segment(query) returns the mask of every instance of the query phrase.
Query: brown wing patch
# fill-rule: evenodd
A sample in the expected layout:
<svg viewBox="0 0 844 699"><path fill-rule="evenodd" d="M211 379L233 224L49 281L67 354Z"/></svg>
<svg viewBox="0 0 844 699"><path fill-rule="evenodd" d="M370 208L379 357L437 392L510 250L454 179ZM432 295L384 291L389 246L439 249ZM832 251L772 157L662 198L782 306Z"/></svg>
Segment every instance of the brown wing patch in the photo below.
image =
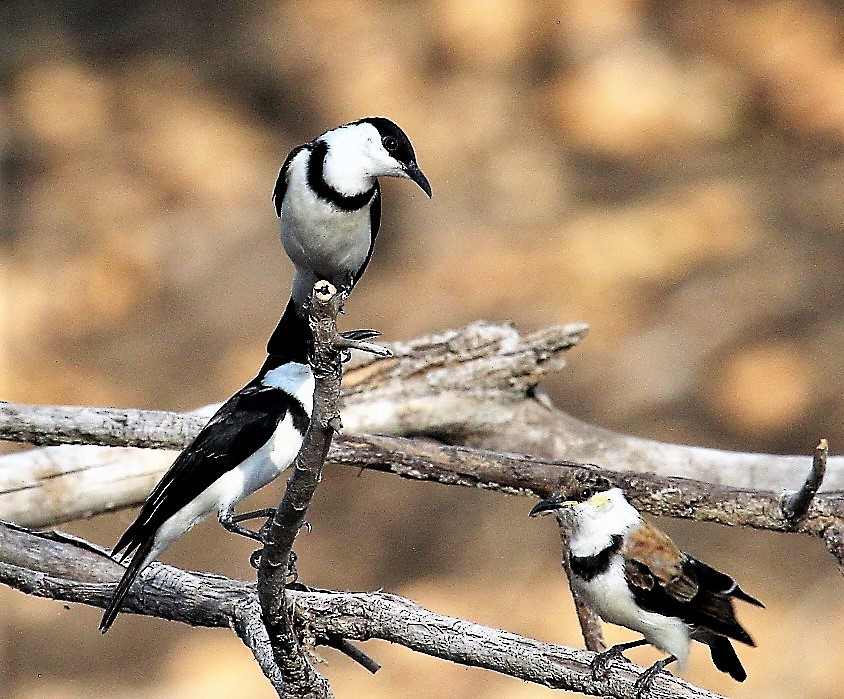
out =
<svg viewBox="0 0 844 699"><path fill-rule="evenodd" d="M622 552L625 559L625 570L630 583L644 589L652 589L655 580L669 595L681 601L688 601L694 597L698 590L697 581L685 573L684 568L685 556L668 536L650 524L644 522L628 534Z"/></svg>
<svg viewBox="0 0 844 699"><path fill-rule="evenodd" d="M652 590L654 585L654 577L648 568L640 562L629 559L625 559L625 575L629 585L645 590Z"/></svg>

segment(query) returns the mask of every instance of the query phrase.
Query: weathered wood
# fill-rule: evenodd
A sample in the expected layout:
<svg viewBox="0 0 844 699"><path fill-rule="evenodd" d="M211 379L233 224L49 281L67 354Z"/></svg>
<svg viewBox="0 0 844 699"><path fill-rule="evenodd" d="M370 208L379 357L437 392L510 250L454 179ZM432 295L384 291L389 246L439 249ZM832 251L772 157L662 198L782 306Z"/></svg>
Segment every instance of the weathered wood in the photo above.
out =
<svg viewBox="0 0 844 699"><path fill-rule="evenodd" d="M329 635L360 641L377 638L400 644L412 650L460 664L488 669L544 686L617 699L635 699L634 682L642 669L631 663L615 663L604 681L591 678L592 652L544 643L505 631L430 612L404 597L376 592L366 593L288 590L294 623L321 644ZM254 586L215 575L192 573L155 562L140 575L144 584L133 587L126 599L124 611L145 614L196 625L233 628L247 645L281 697L286 689L274 665ZM40 597L101 607L106 606L123 568L109 559L101 549L76 538L32 532L0 522L0 583ZM649 696L653 699L719 699L720 695L713 694L666 673L658 677Z"/></svg>

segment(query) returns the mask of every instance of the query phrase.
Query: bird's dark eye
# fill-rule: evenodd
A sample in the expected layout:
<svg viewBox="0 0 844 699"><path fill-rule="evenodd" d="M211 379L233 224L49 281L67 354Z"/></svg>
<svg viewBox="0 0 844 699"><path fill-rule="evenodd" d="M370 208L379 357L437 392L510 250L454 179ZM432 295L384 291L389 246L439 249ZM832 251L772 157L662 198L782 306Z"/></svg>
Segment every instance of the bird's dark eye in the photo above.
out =
<svg viewBox="0 0 844 699"><path fill-rule="evenodd" d="M387 135L382 138L382 143L384 147L387 151L391 153L395 151L398 147L398 141L394 136Z"/></svg>
<svg viewBox="0 0 844 699"><path fill-rule="evenodd" d="M592 497L594 493L593 489L589 488L584 488L580 491L579 498L581 501L585 501Z"/></svg>

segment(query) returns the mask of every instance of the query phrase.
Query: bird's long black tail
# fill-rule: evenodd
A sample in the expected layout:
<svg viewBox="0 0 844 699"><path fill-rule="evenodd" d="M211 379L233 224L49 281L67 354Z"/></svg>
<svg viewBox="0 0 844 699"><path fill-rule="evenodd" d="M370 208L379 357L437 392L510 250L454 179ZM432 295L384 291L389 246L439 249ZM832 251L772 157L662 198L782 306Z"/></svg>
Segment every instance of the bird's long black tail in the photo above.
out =
<svg viewBox="0 0 844 699"><path fill-rule="evenodd" d="M132 585L142 570L143 563L151 550L154 538L150 537L135 552L129 565L118 584L114 594L105 611L100 623L99 628L102 633L106 633L113 623L120 610L122 604Z"/></svg>
<svg viewBox="0 0 844 699"><path fill-rule="evenodd" d="M742 682L747 678L747 674L729 639L723 636L708 631L698 630L693 633L692 637L696 640L708 644L712 660L717 669L728 674L738 682Z"/></svg>

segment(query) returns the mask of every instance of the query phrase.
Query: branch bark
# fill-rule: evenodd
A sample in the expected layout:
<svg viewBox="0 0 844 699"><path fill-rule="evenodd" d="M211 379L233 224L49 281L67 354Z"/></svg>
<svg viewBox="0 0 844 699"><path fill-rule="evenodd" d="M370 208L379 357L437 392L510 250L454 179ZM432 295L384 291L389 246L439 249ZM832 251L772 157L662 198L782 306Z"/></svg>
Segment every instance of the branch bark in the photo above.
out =
<svg viewBox="0 0 844 699"><path fill-rule="evenodd" d="M634 682L643 669L631 663L614 663L606 680L593 680L591 673L592 652L545 643L464 620L436 614L404 598L380 592L366 593L288 590L293 622L303 635L323 644L331 636L363 641L376 638L400 644L412 650L461 664L485 668L544 686L617 699L635 699ZM144 585L134 585L126 599L124 610L196 625L231 628L243 639L274 686L281 692L281 680L274 666L254 586L215 575L192 573L154 562L141 575ZM21 591L46 598L101 607L105 606L123 569L101 549L77 538L53 533L34 533L13 525L0 523L0 582ZM655 699L724 699L666 673L656 678L651 695Z"/></svg>
<svg viewBox="0 0 844 699"><path fill-rule="evenodd" d="M371 433L425 436L492 450L527 453L552 459L609 464L620 470L699 478L717 484L760 490L798 490L805 467L803 457L750 454L664 443L618 434L580 421L555 408L534 388L544 375L565 365L564 354L581 341L587 326L570 324L522 336L510 326L476 323L461 330L390 346L396 356L390 359L355 356L344 377L345 397L342 408L347 434ZM0 457L0 517L29 526L45 526L141 503L175 456L170 452L154 452L125 448L62 445ZM113 445L134 444L184 446L204 422L198 415L96 408L27 406L0 403L0 437L50 443L65 441ZM844 457L829 457L824 490L844 490Z"/></svg>
<svg viewBox="0 0 844 699"><path fill-rule="evenodd" d="M337 337L336 320L343 299L329 282L318 282L311 296L309 320L314 342L312 355L309 359L315 380L312 415L301 449L295 459L283 498L273 517L262 530L266 540L260 558L257 589L264 623L271 639L274 658L286 682L285 697L328 699L333 697L326 679L315 670L302 649L290 616L285 594L285 580L294 540L305 521L307 509L321 479L322 470L334 432L332 425L340 418L338 413L342 368L339 352L335 345Z"/></svg>

